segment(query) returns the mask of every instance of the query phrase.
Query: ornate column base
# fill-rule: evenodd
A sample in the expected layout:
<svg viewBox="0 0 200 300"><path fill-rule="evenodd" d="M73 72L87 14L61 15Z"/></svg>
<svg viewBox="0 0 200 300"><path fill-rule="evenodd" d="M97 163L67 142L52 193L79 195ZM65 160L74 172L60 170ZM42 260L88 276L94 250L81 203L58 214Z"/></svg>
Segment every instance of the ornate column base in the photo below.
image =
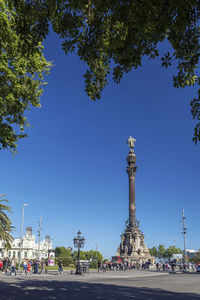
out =
<svg viewBox="0 0 200 300"><path fill-rule="evenodd" d="M144 241L144 236L142 232L141 232L139 228L139 224L134 224L134 225L131 229L129 225L128 225L125 230L123 234L121 236L121 242L119 247L117 251L117 256L119 256L130 263L141 263L149 261L154 262L154 260L151 256L147 247Z"/></svg>

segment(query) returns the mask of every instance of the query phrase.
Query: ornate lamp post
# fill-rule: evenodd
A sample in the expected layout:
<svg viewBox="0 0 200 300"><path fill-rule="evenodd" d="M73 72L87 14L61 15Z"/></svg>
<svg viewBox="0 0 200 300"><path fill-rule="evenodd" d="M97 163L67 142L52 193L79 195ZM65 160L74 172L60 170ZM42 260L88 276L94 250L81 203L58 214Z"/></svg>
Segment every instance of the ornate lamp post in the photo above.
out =
<svg viewBox="0 0 200 300"><path fill-rule="evenodd" d="M76 274L81 274L80 261L80 249L84 247L85 239L82 235L81 237L81 234L80 229L77 234L77 237L74 237L73 241L74 243L74 247L77 248L78 248L78 258L76 266Z"/></svg>

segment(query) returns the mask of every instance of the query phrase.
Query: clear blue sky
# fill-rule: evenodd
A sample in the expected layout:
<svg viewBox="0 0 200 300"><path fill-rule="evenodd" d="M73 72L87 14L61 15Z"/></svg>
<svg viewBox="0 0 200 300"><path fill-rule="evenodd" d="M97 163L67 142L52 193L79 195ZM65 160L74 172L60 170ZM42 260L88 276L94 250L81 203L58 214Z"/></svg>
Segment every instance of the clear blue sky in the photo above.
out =
<svg viewBox="0 0 200 300"><path fill-rule="evenodd" d="M30 137L20 142L17 155L13 158L9 152L3 150L0 154L1 171L0 176L0 194L6 194L13 211L11 218L16 229L14 236L20 236L22 207L23 203L28 203L25 213L24 226L32 226L36 235L41 214L43 219L42 239L49 233L55 246L73 246L73 238L80 229L86 239L85 250L97 247L106 256L114 255L120 242L120 235L124 229L124 224L128 217L128 177L126 173L126 157L128 153L127 139L131 135L137 140L135 150L137 156L136 191L136 213L148 247L160 244L167 246L174 244L183 249L183 238L181 234L181 211L185 209L187 228L187 248L200 248L199 233L200 220L199 215L200 203L199 194L200 146L195 146L192 140L194 123L191 116L189 102L195 95L195 89L187 88L183 90L173 88L172 80L173 68L166 70L161 67L160 59L153 61L144 60L143 67L126 75L119 86L112 83L104 90L100 101L92 102L85 93L83 75L85 71L85 66L76 55L66 56L60 46L60 40L52 33L46 41L46 50L47 58L53 61L55 65L47 79L48 83L41 99L42 109L32 109L28 116L33 128L26 129Z"/></svg>

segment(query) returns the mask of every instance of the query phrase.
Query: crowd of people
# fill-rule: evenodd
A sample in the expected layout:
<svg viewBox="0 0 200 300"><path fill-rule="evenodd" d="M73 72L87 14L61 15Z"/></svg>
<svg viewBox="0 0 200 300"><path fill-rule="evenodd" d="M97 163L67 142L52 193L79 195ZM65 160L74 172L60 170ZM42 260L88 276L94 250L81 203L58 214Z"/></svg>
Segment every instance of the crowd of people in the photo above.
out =
<svg viewBox="0 0 200 300"><path fill-rule="evenodd" d="M167 272L176 271L182 271L180 272L189 271L196 272L196 264L194 263L183 264L169 261L170 262L167 262L152 264L149 261L141 263L128 263L127 261L115 262L103 262L99 261L97 266L98 272L103 271L101 272L105 272L109 270L120 271L124 271L132 269L139 270L144 270L149 269L149 268L151 264L152 269L155 269L156 266L157 271L169 271Z"/></svg>
<svg viewBox="0 0 200 300"><path fill-rule="evenodd" d="M41 274L45 272L46 274L47 272L48 260L36 258L37 259L23 259L22 263L21 265L23 270L22 275ZM13 273L16 277L16 271L17 261L15 257L14 257L11 259L8 258L0 259L0 272L10 274L10 277Z"/></svg>
<svg viewBox="0 0 200 300"><path fill-rule="evenodd" d="M145 269L149 269L150 262L136 263L128 263L127 261L115 262L103 262L103 264L100 260L98 263L98 272L103 271L101 272L106 272L107 270L111 270L118 271L122 270L127 271L125 270L135 269L139 270L140 269L144 270Z"/></svg>
<svg viewBox="0 0 200 300"><path fill-rule="evenodd" d="M194 272L196 272L196 264L194 263L183 264L181 263L177 264L176 262L170 262L158 263L157 261L156 266L157 271L182 271L180 272L184 271L191 270Z"/></svg>
<svg viewBox="0 0 200 300"><path fill-rule="evenodd" d="M115 262L102 261L104 262L98 261L97 267L98 271L105 272L109 270L118 271L124 271L132 269L141 270L149 269L151 262L147 261L142 263L130 263L126 261ZM21 266L23 271L21 275L25 275L38 274L47 273L48 259L41 259L38 258L34 259L23 259ZM196 264L194 263L183 264L169 261L170 262L165 262L161 263L157 262L155 266L158 271L186 271L190 270L191 271L196 272ZM8 258L0 259L0 273L6 273L11 276L13 273L16 277L16 271L17 261L14 257L11 259ZM63 271L63 264L62 260L58 260L58 274L62 275Z"/></svg>

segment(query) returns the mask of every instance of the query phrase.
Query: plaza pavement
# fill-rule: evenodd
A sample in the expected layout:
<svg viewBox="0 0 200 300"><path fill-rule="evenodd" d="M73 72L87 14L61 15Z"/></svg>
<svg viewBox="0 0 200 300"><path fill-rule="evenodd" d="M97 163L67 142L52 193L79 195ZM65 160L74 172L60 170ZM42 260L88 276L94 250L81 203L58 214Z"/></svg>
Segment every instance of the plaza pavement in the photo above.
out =
<svg viewBox="0 0 200 300"><path fill-rule="evenodd" d="M84 299L91 300L99 299L120 300L127 299L157 300L174 299L187 300L200 299L200 274L196 273L172 273L151 271L133 270L127 271L109 271L105 273L99 273L94 271L84 275L80 275L70 274L69 271L59 275L55 272L49 272L48 274L25 276L18 274L15 276L0 275L0 300L7 300L42 299L64 299L68 300L75 299Z"/></svg>

